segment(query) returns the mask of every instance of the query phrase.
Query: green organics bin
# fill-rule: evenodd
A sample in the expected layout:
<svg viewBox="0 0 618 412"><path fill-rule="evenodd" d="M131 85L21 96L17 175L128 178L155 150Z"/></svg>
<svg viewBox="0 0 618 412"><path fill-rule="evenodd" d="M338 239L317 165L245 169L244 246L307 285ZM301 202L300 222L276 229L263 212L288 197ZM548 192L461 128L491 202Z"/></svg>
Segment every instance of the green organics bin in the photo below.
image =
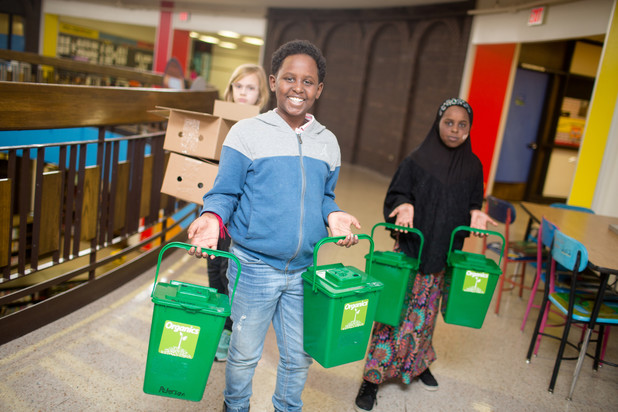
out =
<svg viewBox="0 0 618 412"><path fill-rule="evenodd" d="M441 311L445 322L473 328L481 328L491 301L495 287L499 278L502 273L499 265L503 256L505 239L500 233L491 231L475 229L467 226L458 226L452 232L447 260L447 265L441 305ZM502 249L499 263L481 254L452 250L455 233L459 231L466 231L477 232L499 236L502 240Z"/></svg>
<svg viewBox="0 0 618 412"><path fill-rule="evenodd" d="M420 239L419 254L415 259L400 252L388 251L375 251L372 258L370 254L365 255L366 263L365 272L384 284L384 288L381 292L375 317L375 321L393 326L398 326L403 315L402 311L406 294L410 283L413 283L419 266L424 240L422 233L417 229L381 222L373 226L370 237L374 238L374 232L377 227L382 226L392 229L399 229L416 234Z"/></svg>
<svg viewBox="0 0 618 412"><path fill-rule="evenodd" d="M228 252L204 249L209 254L228 258L234 260L238 268L238 272L231 297L217 293L216 289L172 280L168 283L164 282L157 282L163 253L168 249L176 247L188 250L193 245L177 242L171 242L163 247L159 255L154 284L151 295L154 305L143 389L144 393L194 401L201 401L225 321L231 311L231 306L240 274L240 263L236 257Z"/></svg>
<svg viewBox="0 0 618 412"><path fill-rule="evenodd" d="M352 266L345 266L341 263L317 266L318 249L325 243L337 241L345 237L327 237L317 243L314 249L313 266L309 267L302 275L304 287L304 350L325 368L336 366L363 359L365 355L372 328L379 297L383 284L366 273ZM358 235L359 239L368 239L370 243L370 256L373 252L373 240L368 235Z"/></svg>

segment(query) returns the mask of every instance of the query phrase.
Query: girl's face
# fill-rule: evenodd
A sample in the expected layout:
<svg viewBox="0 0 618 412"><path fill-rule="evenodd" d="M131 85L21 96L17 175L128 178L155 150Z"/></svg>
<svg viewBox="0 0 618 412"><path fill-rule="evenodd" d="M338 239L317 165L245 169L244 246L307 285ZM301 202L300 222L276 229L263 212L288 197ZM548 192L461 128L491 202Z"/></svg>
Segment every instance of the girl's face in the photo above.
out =
<svg viewBox="0 0 618 412"><path fill-rule="evenodd" d="M447 108L440 120L439 125L439 133L442 141L448 148L455 148L461 145L468 137L470 130L470 125L468 113L462 106L452 106Z"/></svg>
<svg viewBox="0 0 618 412"><path fill-rule="evenodd" d="M297 54L286 57L283 61L278 73L269 76L270 90L276 93L277 106L279 115L293 128L301 127L305 120L305 115L311 108L322 92L323 86L319 81L317 64L313 58L305 54Z"/></svg>
<svg viewBox="0 0 618 412"><path fill-rule="evenodd" d="M256 104L259 98L259 79L257 74L253 73L243 77L232 83L233 99L234 102L239 103L254 105Z"/></svg>

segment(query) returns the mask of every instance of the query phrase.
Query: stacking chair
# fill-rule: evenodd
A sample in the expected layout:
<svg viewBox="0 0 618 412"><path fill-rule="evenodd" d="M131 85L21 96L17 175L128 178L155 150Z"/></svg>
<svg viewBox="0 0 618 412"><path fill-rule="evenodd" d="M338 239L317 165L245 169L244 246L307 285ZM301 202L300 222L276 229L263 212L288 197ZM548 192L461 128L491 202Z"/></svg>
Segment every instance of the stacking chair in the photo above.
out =
<svg viewBox="0 0 618 412"><path fill-rule="evenodd" d="M523 331L533 304L539 284L541 280L545 281L545 275L547 272L541 265L543 262L543 254L548 249L553 238L553 233L556 228L552 223L545 221L543 224L539 225L535 241L541 240L537 246L537 258L533 266L536 266L536 276L531 291L526 309L520 329ZM595 212L591 209L583 207L573 206L561 203L554 203L549 206L552 207L580 211L586 213L594 214ZM564 273L565 269L559 265L558 269L559 277L560 279L560 274ZM544 237L541 235L544 228L546 233ZM560 285L558 285L559 291L563 291ZM583 282L579 282L581 287ZM553 286L550 291L554 291ZM594 283L598 282L597 278ZM552 275L552 282L554 279Z"/></svg>
<svg viewBox="0 0 618 412"><path fill-rule="evenodd" d="M505 243L508 247L502 262L502 271L503 275L500 278L496 299L495 313L498 314L503 290L513 290L515 286L519 286L519 297L522 297L523 289L528 289L529 287L524 285L526 264L528 262L532 262L536 260L537 246L535 242L525 241L513 241L509 239L510 225L515 222L516 214L516 210L513 204L505 200L500 199L493 196L487 196L486 201L486 213L493 219L504 224L504 231ZM483 253L488 250L499 255L501 252L501 246L499 242L488 243L484 239L483 246ZM511 275L507 275L507 267L509 263L516 263L515 269ZM504 287L504 282L510 283L510 286ZM515 280L519 277L519 281Z"/></svg>
<svg viewBox="0 0 618 412"><path fill-rule="evenodd" d="M602 301L606 288L607 274L601 274L601 281L595 296L587 298L583 295L577 293L577 287L578 275L586 269L588 262L588 256L586 248L579 242L555 229L548 262L548 267L558 263L571 271L570 288L567 292L550 292L550 282L545 283L544 294L534 331L527 354L527 360L529 364L541 327L546 311L551 305L561 312L565 317L565 323L562 337L553 336L543 333L544 336L552 337L560 340L560 344L548 390L553 393L554 387L562 360L578 360L569 395L570 400L586 352L591 333L595 326L599 324L599 335L596 341L595 356L587 355L594 358L593 368L597 371L599 363L615 365L605 361L600 361L600 352L606 325L618 324L618 302ZM578 346L568 342L570 328L573 323L584 323L586 328L585 336L581 345L579 358L573 357L565 357L564 352L567 344L578 350Z"/></svg>

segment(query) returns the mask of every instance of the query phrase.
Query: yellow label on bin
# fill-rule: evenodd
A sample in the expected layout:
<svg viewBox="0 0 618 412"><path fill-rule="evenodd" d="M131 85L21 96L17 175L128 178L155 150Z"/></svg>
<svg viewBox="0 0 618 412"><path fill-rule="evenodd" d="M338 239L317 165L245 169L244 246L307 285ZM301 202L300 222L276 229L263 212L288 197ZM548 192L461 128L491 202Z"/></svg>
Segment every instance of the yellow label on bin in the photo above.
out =
<svg viewBox="0 0 618 412"><path fill-rule="evenodd" d="M365 299L363 300L354 302L350 302L345 304L343 312L341 330L345 330L363 326L365 323L369 299Z"/></svg>
<svg viewBox="0 0 618 412"><path fill-rule="evenodd" d="M467 270L465 276L463 284L463 291L465 292L481 294L485 294L489 277L488 273L481 273Z"/></svg>
<svg viewBox="0 0 618 412"><path fill-rule="evenodd" d="M159 349L159 353L190 359L193 359L200 331L200 327L167 320L165 323L162 334Z"/></svg>

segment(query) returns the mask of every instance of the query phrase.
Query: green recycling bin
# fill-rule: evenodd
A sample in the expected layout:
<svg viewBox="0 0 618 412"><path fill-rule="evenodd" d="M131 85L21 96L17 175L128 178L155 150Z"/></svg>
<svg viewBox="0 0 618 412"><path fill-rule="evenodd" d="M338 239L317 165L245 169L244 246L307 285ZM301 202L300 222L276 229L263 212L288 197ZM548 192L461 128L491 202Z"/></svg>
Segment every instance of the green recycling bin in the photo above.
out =
<svg viewBox="0 0 618 412"><path fill-rule="evenodd" d="M154 284L151 295L154 305L143 389L145 393L149 394L195 401L202 399L215 354L225 322L231 311L231 306L240 274L240 263L236 257L228 252L206 249L208 254L224 257L234 260L238 268L238 272L231 297L217 293L216 289L172 280L168 283L164 282L157 282L163 253L169 248L179 247L188 250L194 246L179 242L171 242L163 247L159 255Z"/></svg>
<svg viewBox="0 0 618 412"><path fill-rule="evenodd" d="M384 284L384 288L381 292L374 321L394 326L398 326L401 320L405 297L410 283L414 282L420 262L424 239L422 234L418 229L400 226L384 222L379 222L372 229L370 237L374 238L374 232L377 227L382 226L392 229L399 229L416 234L420 239L419 254L415 259L400 252L388 251L375 251L372 258L370 254L365 255L366 263L365 272Z"/></svg>
<svg viewBox="0 0 618 412"><path fill-rule="evenodd" d="M383 284L366 273L352 266L345 266L341 263L317 266L318 249L325 243L337 241L345 237L328 237L319 241L314 248L313 265L302 274L304 291L304 350L322 366L328 368L363 359L365 355L371 332L380 294ZM373 252L373 240L368 235L358 235L359 239L366 239L370 241L370 256Z"/></svg>
<svg viewBox="0 0 618 412"><path fill-rule="evenodd" d="M482 327L488 309L499 277L502 273L499 265L504 252L505 240L502 234L491 231L476 229L466 226L458 226L452 231L447 261L441 306L441 310L445 323L454 324L478 329ZM481 254L452 250L455 233L459 231L477 232L499 236L502 240L502 248L499 263Z"/></svg>

